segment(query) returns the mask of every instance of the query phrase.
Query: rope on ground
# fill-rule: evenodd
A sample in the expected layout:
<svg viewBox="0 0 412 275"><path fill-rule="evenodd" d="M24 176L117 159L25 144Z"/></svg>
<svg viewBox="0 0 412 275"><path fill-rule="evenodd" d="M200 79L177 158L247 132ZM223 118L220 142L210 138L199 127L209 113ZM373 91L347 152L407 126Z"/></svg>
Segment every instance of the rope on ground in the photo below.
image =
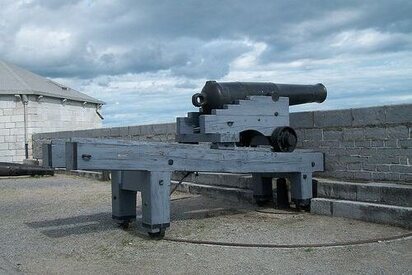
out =
<svg viewBox="0 0 412 275"><path fill-rule="evenodd" d="M387 237L375 238L363 240L352 241L342 242L338 242L314 244L288 244L256 243L244 243L222 242L218 241L198 240L193 240L169 237L165 237L164 240L174 242L186 243L195 244L210 245L219 246L240 247L257 248L278 248L282 249L303 248L313 248L336 247L349 246L367 244L384 242L398 240L410 237L412 236L412 231L404 234Z"/></svg>

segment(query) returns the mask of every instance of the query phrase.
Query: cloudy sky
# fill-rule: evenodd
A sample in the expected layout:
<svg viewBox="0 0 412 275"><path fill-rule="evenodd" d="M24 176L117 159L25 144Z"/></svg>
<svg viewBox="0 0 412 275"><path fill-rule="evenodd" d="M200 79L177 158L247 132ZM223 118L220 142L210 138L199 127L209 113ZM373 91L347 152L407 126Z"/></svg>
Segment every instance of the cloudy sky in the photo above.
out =
<svg viewBox="0 0 412 275"><path fill-rule="evenodd" d="M191 103L191 94L199 91L207 79L226 81L268 81L278 83L300 83L305 84L324 83L328 90L328 100L322 104L310 104L294 107L291 111L344 108L412 102L412 1L381 0L349 1L312 1L238 0L228 1L216 0L200 1L178 0L174 1L108 0L93 1L89 0L0 0L0 59L19 65L100 99L107 103L103 110L106 125L131 125L174 121L175 116L184 116L186 112L195 110Z"/></svg>

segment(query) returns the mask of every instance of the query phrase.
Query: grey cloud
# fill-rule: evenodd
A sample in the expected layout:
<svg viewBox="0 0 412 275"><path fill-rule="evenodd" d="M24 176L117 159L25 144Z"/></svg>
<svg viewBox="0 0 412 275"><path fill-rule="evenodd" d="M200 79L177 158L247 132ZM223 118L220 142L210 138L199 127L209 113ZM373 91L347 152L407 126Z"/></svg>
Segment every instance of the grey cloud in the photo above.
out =
<svg viewBox="0 0 412 275"><path fill-rule="evenodd" d="M412 62L412 2L399 0L387 1L352 1L346 0L338 1L274 1L270 0L242 1L235 0L221 1L153 1L149 0L101 1L82 1L34 0L30 1L11 1L0 7L0 57L46 76L70 82L78 89L100 98L109 103L105 108L108 124L132 123L136 121L162 121L168 116L183 114L191 107L189 103L182 103L195 90L200 88L206 79L245 80L259 80L283 82L325 82L330 88L330 100L321 106L312 106L300 108L331 108L351 105L351 98L358 98L362 105L370 102L398 102L405 97L412 84L407 64ZM168 99L171 104L164 104L164 98Z"/></svg>
<svg viewBox="0 0 412 275"><path fill-rule="evenodd" d="M48 59L31 61L23 50L13 55L13 43L2 53L7 57L40 73L56 77L62 76L87 78L99 75L147 72L171 69L172 73L196 77L202 74L212 78L222 77L228 73L228 64L247 50L239 41L245 38L265 42L268 46L259 61L263 63L296 59L305 57L314 58L324 58L342 52L329 47L334 34L358 29L377 29L377 31L410 32L412 24L410 18L411 4L406 1L362 1L258 1L242 3L238 1L187 1L160 1L155 4L151 1L124 1L120 2L106 1L49 1L41 0L19 5L18 11L22 18L11 18L7 21L11 26L8 35L17 33L27 26L59 32L66 31L69 35L70 45L61 45L61 54ZM407 47L401 38L396 41L386 43L386 49ZM25 23L22 20L35 11L31 22ZM218 45L221 40L226 41Z"/></svg>

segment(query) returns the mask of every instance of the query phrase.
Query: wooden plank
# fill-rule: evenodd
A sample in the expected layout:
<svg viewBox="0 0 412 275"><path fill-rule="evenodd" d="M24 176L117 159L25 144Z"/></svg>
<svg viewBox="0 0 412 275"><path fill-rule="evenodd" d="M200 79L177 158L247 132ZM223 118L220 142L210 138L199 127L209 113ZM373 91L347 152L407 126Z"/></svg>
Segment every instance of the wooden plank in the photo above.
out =
<svg viewBox="0 0 412 275"><path fill-rule="evenodd" d="M194 129L193 128L193 120L187 117L177 117L176 120L176 131L177 135L188 134L193 134Z"/></svg>
<svg viewBox="0 0 412 275"><path fill-rule="evenodd" d="M271 97L265 97L260 96L256 97L252 97L250 100L240 100L240 104L228 104L226 109L217 109L213 110L212 115L237 115L246 116L244 115L253 116L263 116L261 115L273 116L277 111L279 115L289 116L289 111L288 98L281 97L278 101L274 102Z"/></svg>
<svg viewBox="0 0 412 275"><path fill-rule="evenodd" d="M289 99L285 97L281 97L278 101L273 101L271 97L263 96L253 96L246 100L240 100L238 104L229 104L226 109L220 109L214 110L213 114L209 115L201 115L199 118L200 133L227 133L238 134L243 131L250 130L254 130L260 132L264 135L268 136L272 134L273 130L277 127L285 126L289 126Z"/></svg>
<svg viewBox="0 0 412 275"><path fill-rule="evenodd" d="M220 134L216 133L209 133L207 134L184 134L176 135L176 139L175 137L176 142L188 143L211 142L238 142L239 140L239 136L238 134L224 133Z"/></svg>
<svg viewBox="0 0 412 275"><path fill-rule="evenodd" d="M188 171L211 172L229 172L246 173L259 172L264 173L287 172L302 172L323 171L323 153L301 152L297 151L290 153L278 153L262 150L249 148L230 150L218 150L211 149L205 146L181 144L151 143L129 144L124 143L112 144L101 142L78 142L76 143L70 143L66 146L67 164L69 169L102 170L136 170L159 171ZM73 152L68 152L68 147Z"/></svg>
<svg viewBox="0 0 412 275"><path fill-rule="evenodd" d="M277 116L254 116L218 115L201 115L200 118L200 127L201 133L239 133L243 131L250 130L254 130L258 131L267 136L271 135L273 131L276 127L287 126L289 125L289 116L281 115Z"/></svg>

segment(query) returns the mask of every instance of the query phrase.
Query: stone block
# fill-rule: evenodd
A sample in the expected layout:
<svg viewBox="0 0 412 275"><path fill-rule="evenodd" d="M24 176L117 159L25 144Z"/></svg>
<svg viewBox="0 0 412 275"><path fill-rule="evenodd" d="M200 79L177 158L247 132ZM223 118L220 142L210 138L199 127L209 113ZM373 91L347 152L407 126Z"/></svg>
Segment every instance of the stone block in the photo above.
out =
<svg viewBox="0 0 412 275"><path fill-rule="evenodd" d="M8 150L8 147L9 143L3 142L5 143L0 143L0 150Z"/></svg>
<svg viewBox="0 0 412 275"><path fill-rule="evenodd" d="M354 172L350 171L334 171L333 176L338 179L342 179L353 180L354 178Z"/></svg>
<svg viewBox="0 0 412 275"><path fill-rule="evenodd" d="M6 109L2 109L4 117L5 116L9 116L13 114L13 109L9 108L4 108Z"/></svg>
<svg viewBox="0 0 412 275"><path fill-rule="evenodd" d="M398 140L396 139L392 139L388 140L385 140L384 143L384 147L387 148L396 148L400 147L398 145Z"/></svg>
<svg viewBox="0 0 412 275"><path fill-rule="evenodd" d="M412 175L412 165L391 165L390 167L390 171L392 172L401 173L411 173ZM388 170L389 172L389 169Z"/></svg>
<svg viewBox="0 0 412 275"><path fill-rule="evenodd" d="M343 138L343 132L339 130L324 130L323 133L323 140L336 140L341 141Z"/></svg>
<svg viewBox="0 0 412 275"><path fill-rule="evenodd" d="M304 139L307 140L315 140L320 141L322 138L322 129L305 129L303 130L304 134Z"/></svg>
<svg viewBox="0 0 412 275"><path fill-rule="evenodd" d="M367 171L376 171L376 165L367 163L363 163L362 166L362 170Z"/></svg>
<svg viewBox="0 0 412 275"><path fill-rule="evenodd" d="M401 105L385 106L386 112L385 122L391 124L406 123L410 123L412 120L412 104L404 104L406 105Z"/></svg>
<svg viewBox="0 0 412 275"><path fill-rule="evenodd" d="M382 125L381 124L385 123L385 108L383 107L371 107L369 108L352 109L353 122L352 123L353 126L378 125Z"/></svg>
<svg viewBox="0 0 412 275"><path fill-rule="evenodd" d="M129 136L129 127L119 127L119 133L121 137L125 137Z"/></svg>
<svg viewBox="0 0 412 275"><path fill-rule="evenodd" d="M410 184L410 182L412 186L412 173L407 173L405 174L401 173L399 174L400 178L400 182L401 180L403 183Z"/></svg>
<svg viewBox="0 0 412 275"><path fill-rule="evenodd" d="M290 126L294 128L313 128L314 126L314 117L313 112L298 112L296 113L291 113L290 116Z"/></svg>
<svg viewBox="0 0 412 275"><path fill-rule="evenodd" d="M25 149L25 147L23 143L20 143L15 142L11 143L7 143L8 145L8 149L13 150L20 150Z"/></svg>
<svg viewBox="0 0 412 275"><path fill-rule="evenodd" d="M367 162L369 158L360 156L355 156L341 155L343 156L339 156L339 161L341 161L343 163L360 163Z"/></svg>
<svg viewBox="0 0 412 275"><path fill-rule="evenodd" d="M408 127L404 126L397 126L395 127L389 127L385 130L387 130L387 138L392 139L405 139L409 137L409 131Z"/></svg>
<svg viewBox="0 0 412 275"><path fill-rule="evenodd" d="M129 135L133 136L137 136L141 135L141 127L137 126L130 126L129 129Z"/></svg>
<svg viewBox="0 0 412 275"><path fill-rule="evenodd" d="M384 147L384 141L382 140L372 140L371 143L371 147Z"/></svg>
<svg viewBox="0 0 412 275"><path fill-rule="evenodd" d="M112 127L114 128L110 128L110 137L120 137L120 128L118 127Z"/></svg>
<svg viewBox="0 0 412 275"><path fill-rule="evenodd" d="M379 165L380 164L376 165L376 171L381 172L390 172L391 170L391 168L390 167L394 165L385 164Z"/></svg>
<svg viewBox="0 0 412 275"><path fill-rule="evenodd" d="M412 157L412 148L406 148L408 149L400 148L377 148L377 154L388 156L392 155L393 156L401 156Z"/></svg>
<svg viewBox="0 0 412 275"><path fill-rule="evenodd" d="M314 214L322 214L325 212L328 216L328 211L321 208L322 206L327 209L331 209L331 215L337 217L342 217L349 218L371 222L395 225L404 227L410 229L412 228L412 208L408 207L388 205L354 201L343 200L325 199L318 198L312 199L311 206L311 212ZM312 205L314 206L312 211Z"/></svg>
<svg viewBox="0 0 412 275"><path fill-rule="evenodd" d="M9 116L0 116L0 123L4 123L11 122L11 117Z"/></svg>
<svg viewBox="0 0 412 275"><path fill-rule="evenodd" d="M7 156L3 155L1 151L0 152L0 162L13 162L13 157L11 156Z"/></svg>
<svg viewBox="0 0 412 275"><path fill-rule="evenodd" d="M10 123L4 123L4 128L10 128L8 129L12 128L15 128L16 127L16 123L12 122L8 122Z"/></svg>
<svg viewBox="0 0 412 275"><path fill-rule="evenodd" d="M153 124L152 127L153 133L156 135L163 135L172 134L176 134L176 131L174 127L170 127L170 123L164 123L160 124Z"/></svg>
<svg viewBox="0 0 412 275"><path fill-rule="evenodd" d="M411 165L410 159L412 159L412 158L410 155L409 157L403 156L399 156L399 164L404 165Z"/></svg>
<svg viewBox="0 0 412 275"><path fill-rule="evenodd" d="M399 158L399 156L395 155L387 155L381 154L383 155L377 154L371 155L373 156L368 157L367 162L371 164L398 164L400 163Z"/></svg>
<svg viewBox="0 0 412 275"><path fill-rule="evenodd" d="M364 140L364 129L362 128L345 128L343 131L343 140L348 141Z"/></svg>
<svg viewBox="0 0 412 275"><path fill-rule="evenodd" d="M329 154L338 156L347 155L347 149L349 148L341 148L333 147L328 150L328 152Z"/></svg>
<svg viewBox="0 0 412 275"><path fill-rule="evenodd" d="M167 123L168 124L165 124L167 134L168 133L174 135L176 134L176 123Z"/></svg>
<svg viewBox="0 0 412 275"><path fill-rule="evenodd" d="M10 129L0 129L0 136L6 136L10 135Z"/></svg>
<svg viewBox="0 0 412 275"><path fill-rule="evenodd" d="M347 169L351 171L360 171L362 168L362 163L350 163L348 164L347 165ZM354 175L357 176L357 174Z"/></svg>
<svg viewBox="0 0 412 275"><path fill-rule="evenodd" d="M353 141L342 141L340 142L341 146L341 147L346 148L351 148L355 147L355 142Z"/></svg>
<svg viewBox="0 0 412 275"><path fill-rule="evenodd" d="M318 192L318 197L327 198L341 199L356 200L357 196L357 190L356 185L348 183L323 180L323 179L318 181L318 186L317 184Z"/></svg>
<svg viewBox="0 0 412 275"><path fill-rule="evenodd" d="M355 147L364 148L370 148L371 146L371 141L369 140L365 140L367 141L355 141Z"/></svg>
<svg viewBox="0 0 412 275"><path fill-rule="evenodd" d="M372 172L372 179L376 181L398 181L400 180L400 176L399 173L395 173L381 172Z"/></svg>
<svg viewBox="0 0 412 275"><path fill-rule="evenodd" d="M335 141L329 140L331 141L320 141L320 148L338 148L340 144L340 142L339 141Z"/></svg>
<svg viewBox="0 0 412 275"><path fill-rule="evenodd" d="M139 126L141 134L142 135L144 136L149 135L153 135L153 130L152 125L142 125L140 126Z"/></svg>
<svg viewBox="0 0 412 275"><path fill-rule="evenodd" d="M24 120L24 116L22 115L13 115L8 118L10 118L10 122L23 122Z"/></svg>
<svg viewBox="0 0 412 275"><path fill-rule="evenodd" d="M354 171L354 175L353 179L356 180L363 180L370 181L372 178L372 173L367 171Z"/></svg>
<svg viewBox="0 0 412 275"><path fill-rule="evenodd" d="M319 148L320 146L320 142L315 140L305 140L301 143L303 144L303 148L313 149L314 148Z"/></svg>
<svg viewBox="0 0 412 275"><path fill-rule="evenodd" d="M333 203L331 203L329 199L317 198L311 200L311 205L310 210L312 214L325 215L330 216L332 215L332 211Z"/></svg>
<svg viewBox="0 0 412 275"><path fill-rule="evenodd" d="M382 127L365 127L364 129L364 133L365 139L378 140L385 140L386 138L386 129Z"/></svg>
<svg viewBox="0 0 412 275"><path fill-rule="evenodd" d="M314 127L322 128L326 128L330 127L334 128L339 127L347 127L352 125L352 117L351 110L334 110L332 111L320 111L314 112Z"/></svg>
<svg viewBox="0 0 412 275"><path fill-rule="evenodd" d="M412 139L403 139L398 141L399 146L401 149L405 149L412 148Z"/></svg>

